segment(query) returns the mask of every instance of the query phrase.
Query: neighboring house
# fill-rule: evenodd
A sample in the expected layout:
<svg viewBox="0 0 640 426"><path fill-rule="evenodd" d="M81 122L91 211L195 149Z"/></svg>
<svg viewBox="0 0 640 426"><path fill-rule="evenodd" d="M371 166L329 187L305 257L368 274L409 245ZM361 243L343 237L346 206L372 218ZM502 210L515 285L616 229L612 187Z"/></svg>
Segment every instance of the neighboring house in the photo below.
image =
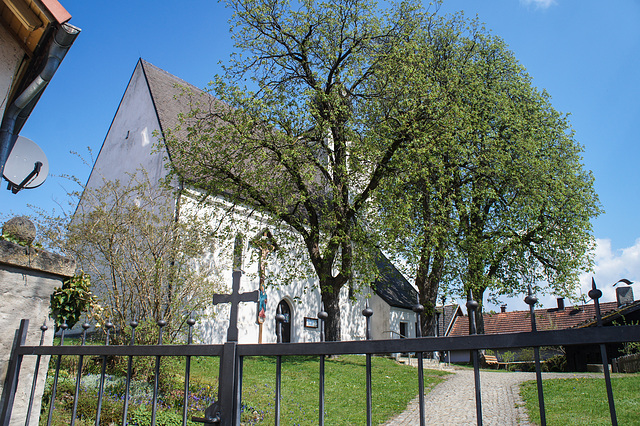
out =
<svg viewBox="0 0 640 426"><path fill-rule="evenodd" d="M12 150L19 133L55 72L81 30L67 23L71 16L56 0L3 0L0 4L0 98L0 113L2 117L0 132L0 176L2 176L5 164Z"/></svg>
<svg viewBox="0 0 640 426"><path fill-rule="evenodd" d="M629 325L636 325L640 324L640 300L634 300L633 292L631 287L620 287L616 289L617 301L616 306L612 309L607 309L601 308L602 326ZM600 345L583 345L566 347L567 364L575 371L581 371L585 370L588 364L597 364L601 363L601 354ZM623 344L607 344L606 347L609 361L622 355ZM595 316L575 326L578 328L589 327L593 327L597 325L597 321Z"/></svg>
<svg viewBox="0 0 640 426"><path fill-rule="evenodd" d="M566 307L563 298L558 298L556 308L535 309L537 331L544 331L595 326L596 322L596 311L594 302L586 304ZM617 301L600 303L600 308L604 326L608 326L640 320L640 300L633 302L633 293L630 287L617 288ZM483 313L485 334L494 334L531 332L531 316L530 311L516 311L506 312L503 307L502 313ZM588 364L597 364L601 362L599 345L588 346L569 346L564 348L567 358L567 368L571 371L586 371ZM456 318L455 324L448 335L452 337L469 335L469 316L461 316ZM451 362L470 362L470 351L453 351L451 355ZM607 347L610 358L620 356L619 347ZM555 351L548 351L548 356L554 355ZM497 351L500 358L501 351Z"/></svg>
<svg viewBox="0 0 640 426"><path fill-rule="evenodd" d="M197 88L141 59L137 64L106 136L87 183L87 188L96 188L106 181L123 180L140 169L144 170L151 183L158 182L167 176L171 155L163 144L157 145L158 138L177 127L179 114L189 113L192 103L217 102ZM417 298L416 291L388 260L382 256L378 260L381 272L374 288L369 294L350 295L346 286L341 293L342 340L365 339L365 321L362 312L368 302L374 312L372 319L372 338L396 338L400 335L415 337L416 314L411 309ZM321 300L316 279L300 280L279 287L271 286L266 287L266 317L263 324L258 323L258 302L241 303L239 311L239 343L276 342L275 314L279 308L288 320L283 330L283 340L293 342L318 341L320 337L317 314L321 309ZM260 244L251 243L268 229L268 223L249 208L236 207L235 213L223 224L244 235L244 261L240 292L258 291L260 280ZM202 343L219 343L224 341L228 324L229 304L214 306L210 308L219 314L213 319L202 319L198 325ZM207 200L205 208L196 203L197 192L186 189L180 199L181 209L204 208L216 215L228 214L229 203L223 198L217 197ZM232 280L232 265L233 251L231 243L215 249L208 259L230 287ZM276 277L280 266L268 256L264 273ZM177 200L166 200L175 205Z"/></svg>

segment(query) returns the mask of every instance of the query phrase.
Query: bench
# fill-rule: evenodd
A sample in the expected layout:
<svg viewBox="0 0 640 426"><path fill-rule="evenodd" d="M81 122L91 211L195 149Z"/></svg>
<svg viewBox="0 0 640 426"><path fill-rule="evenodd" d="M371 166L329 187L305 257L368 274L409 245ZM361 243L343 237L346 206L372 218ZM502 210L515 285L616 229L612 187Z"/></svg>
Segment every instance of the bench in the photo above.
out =
<svg viewBox="0 0 640 426"><path fill-rule="evenodd" d="M506 367L506 363L502 363L498 361L496 356L494 355L490 355L484 354L483 357L485 364L489 367L496 366L497 369L499 369L501 365L505 365Z"/></svg>

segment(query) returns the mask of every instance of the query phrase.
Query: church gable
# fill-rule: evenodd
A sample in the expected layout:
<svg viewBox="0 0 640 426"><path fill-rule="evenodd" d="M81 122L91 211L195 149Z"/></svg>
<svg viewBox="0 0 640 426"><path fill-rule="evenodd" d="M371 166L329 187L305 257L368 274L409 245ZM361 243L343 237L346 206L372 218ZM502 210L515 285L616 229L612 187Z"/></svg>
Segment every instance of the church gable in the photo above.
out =
<svg viewBox="0 0 640 426"><path fill-rule="evenodd" d="M157 148L157 134L161 129L160 121L154 105L154 101L151 92L144 70L144 61L139 61L130 80L96 160L87 184L88 189L101 186L104 181L127 180L127 176L144 170L148 177L150 183L155 184L165 177L167 172L165 166L165 151Z"/></svg>

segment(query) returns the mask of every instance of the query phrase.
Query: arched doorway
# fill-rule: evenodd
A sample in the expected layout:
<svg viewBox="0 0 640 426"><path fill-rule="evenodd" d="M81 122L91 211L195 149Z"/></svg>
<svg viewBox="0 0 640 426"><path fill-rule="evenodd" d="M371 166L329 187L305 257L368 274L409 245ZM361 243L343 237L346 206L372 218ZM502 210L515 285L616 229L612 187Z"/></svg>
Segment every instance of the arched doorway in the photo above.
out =
<svg viewBox="0 0 640 426"><path fill-rule="evenodd" d="M288 302L284 299L279 302L277 309L277 312L282 314L286 318L282 324L282 342L287 343L291 342L291 333L292 315L292 311L290 306ZM276 334L277 332L277 321L276 323Z"/></svg>

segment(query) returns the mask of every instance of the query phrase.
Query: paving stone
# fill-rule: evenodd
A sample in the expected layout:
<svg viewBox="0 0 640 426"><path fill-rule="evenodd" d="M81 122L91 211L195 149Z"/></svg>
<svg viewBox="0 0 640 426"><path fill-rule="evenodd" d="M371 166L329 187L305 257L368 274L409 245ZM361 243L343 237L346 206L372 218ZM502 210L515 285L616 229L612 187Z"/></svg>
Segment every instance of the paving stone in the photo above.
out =
<svg viewBox="0 0 640 426"><path fill-rule="evenodd" d="M476 425L475 387L474 371L467 369L459 369L425 395L425 424L431 426L472 425ZM535 380L535 373L497 371L493 372L481 371L480 376L483 425L530 425L522 399L519 394L519 386L523 381ZM410 426L419 425L419 400L417 396L407 407L404 412L383 425L387 426ZM553 378L602 377L602 375L585 373L543 373L543 379Z"/></svg>

